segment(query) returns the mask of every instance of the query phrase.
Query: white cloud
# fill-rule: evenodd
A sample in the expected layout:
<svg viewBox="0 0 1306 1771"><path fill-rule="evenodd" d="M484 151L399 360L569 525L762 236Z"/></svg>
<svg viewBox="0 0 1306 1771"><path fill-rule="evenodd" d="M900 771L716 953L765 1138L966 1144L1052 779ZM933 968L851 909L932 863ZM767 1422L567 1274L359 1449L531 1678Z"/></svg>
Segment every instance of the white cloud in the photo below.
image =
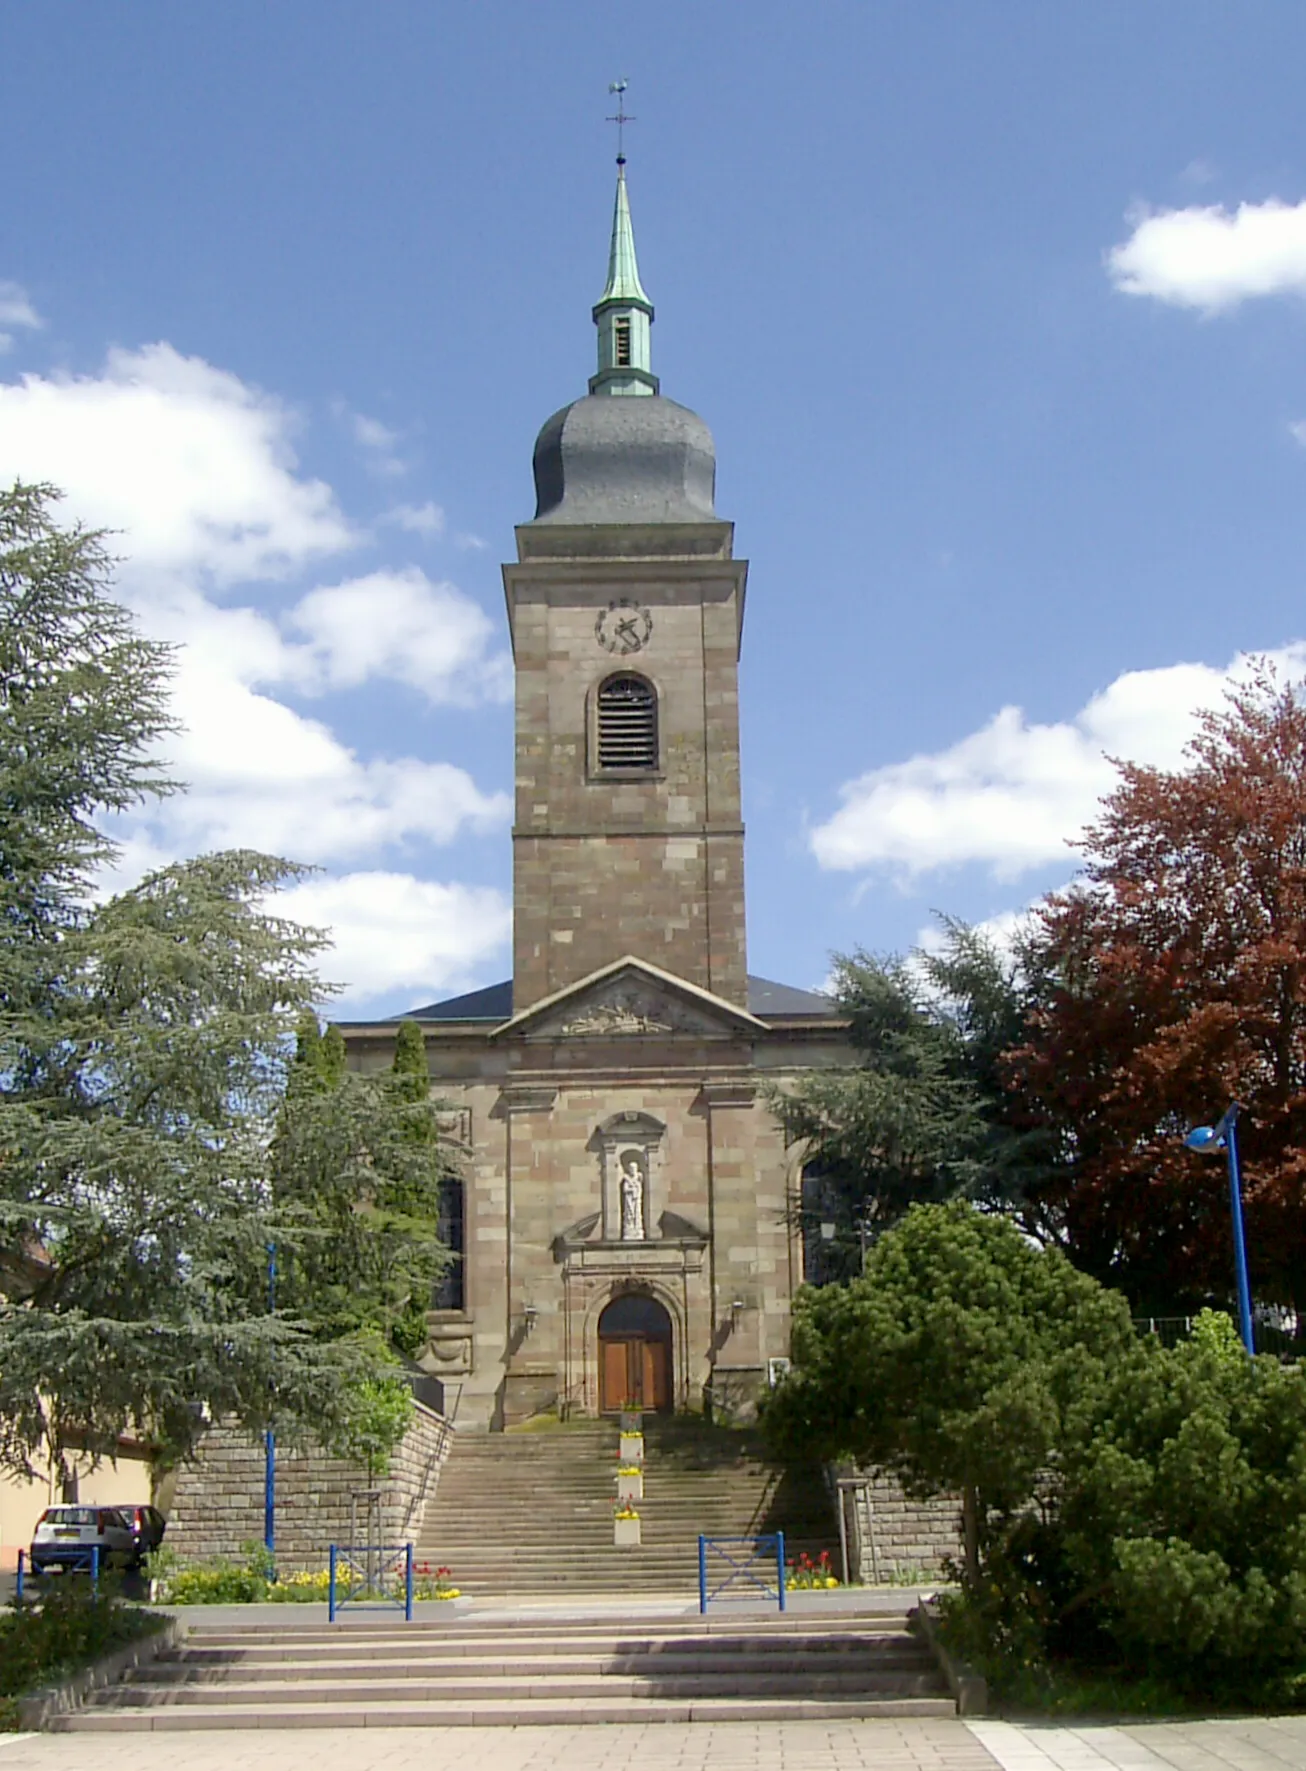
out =
<svg viewBox="0 0 1306 1771"><path fill-rule="evenodd" d="M1215 205L1141 214L1129 239L1108 251L1107 266L1115 286L1124 292L1212 313L1229 309L1249 298L1287 293L1306 295L1306 202L1291 205L1274 199L1258 204L1243 203L1234 212Z"/></svg>
<svg viewBox="0 0 1306 1771"><path fill-rule="evenodd" d="M365 447L378 450L390 450L398 440L398 432L379 421L360 413L352 414L355 438Z"/></svg>
<svg viewBox="0 0 1306 1771"><path fill-rule="evenodd" d="M386 512L382 520L410 532L426 536L443 534L445 526L445 513L441 507L433 502L428 501L419 506L401 504Z"/></svg>
<svg viewBox="0 0 1306 1771"><path fill-rule="evenodd" d="M419 569L381 571L329 588L315 589L300 601L287 619L291 629L307 636L302 686L312 690L353 687L373 676L406 682L437 702L469 704L486 698L507 699L511 692L511 672L506 655L488 653L496 632L482 609L450 584L430 582Z"/></svg>
<svg viewBox="0 0 1306 1771"><path fill-rule="evenodd" d="M402 434L384 422L355 410L342 400L335 400L332 405L333 414L347 426L354 439L366 453L368 469L373 473L385 477L398 477L407 473L409 466L394 452Z"/></svg>
<svg viewBox="0 0 1306 1771"><path fill-rule="evenodd" d="M467 771L448 762L359 753L318 720L276 698L278 690L326 695L380 676L413 684L432 700L462 703L503 695L506 667L487 616L461 592L402 565L310 590L285 609L275 583L359 542L328 485L301 472L292 444L297 419L283 404L229 373L163 344L111 352L99 376L25 376L0 385L0 481L47 479L66 490L65 515L113 530L120 591L152 634L178 645L175 708L184 728L162 747L186 791L116 821L123 852L110 884L121 886L181 855L230 846L259 848L328 867L351 867L504 827L512 809L508 794L482 791ZM476 981L475 968L503 942L507 910L498 893L381 871L309 880L287 895L287 912L334 926L339 950L322 967L363 996L409 983L420 995Z"/></svg>
<svg viewBox="0 0 1306 1771"><path fill-rule="evenodd" d="M166 744L171 768L188 787L140 822L167 835L174 853L246 845L318 863L352 860L392 845L451 842L467 830L484 833L501 827L510 818L511 802L507 793L482 794L466 771L446 762L380 758L362 760L321 722L307 718L240 681L227 659L194 645L181 654L176 682L176 707L185 728Z"/></svg>
<svg viewBox="0 0 1306 1771"><path fill-rule="evenodd" d="M41 329L44 325L44 321L37 311L26 291L21 285L11 280L0 279L0 354L8 351L14 343L12 333L2 328Z"/></svg>
<svg viewBox="0 0 1306 1771"><path fill-rule="evenodd" d="M355 539L327 484L300 476L291 443L293 417L278 401L197 357L184 357L164 342L133 351L112 350L101 376L26 376L0 387L0 480L49 480L64 489L71 514L90 524L118 530L114 546L140 571L195 572L220 583L279 576L314 557L340 550Z"/></svg>
<svg viewBox="0 0 1306 1771"><path fill-rule="evenodd" d="M979 863L1004 880L1032 869L1071 860L1066 846L1097 814L1101 798L1117 783L1110 756L1172 769L1182 763L1184 746L1194 732L1194 710L1220 704L1226 684L1245 671L1247 661L1240 656L1224 671L1194 663L1122 674L1069 721L1032 725L1019 707L1004 707L987 725L944 750L873 769L840 789L841 808L811 832L809 841L821 867L833 870L891 869L909 877L951 866ZM1306 644L1296 644L1273 656L1287 672L1306 668Z"/></svg>
<svg viewBox="0 0 1306 1771"><path fill-rule="evenodd" d="M511 910L503 894L489 888L423 881L399 872L357 872L335 879L312 878L298 884L277 898L277 910L297 920L330 929L337 945L320 966L325 976L349 982L341 1002L346 1006L403 990L409 994L408 1008L470 987L482 978L485 965L506 947L511 931Z"/></svg>
<svg viewBox="0 0 1306 1771"><path fill-rule="evenodd" d="M296 421L281 403L198 358L187 358L163 342L135 352L113 351L100 377L28 376L0 385L0 481L48 479L65 490L69 515L115 531L110 544L122 555L121 590L153 632L177 643L205 648L210 672L221 662L241 684L286 685L313 692L358 685L370 676L390 675L421 688L433 700L468 701L504 695L505 662L488 654L495 632L480 608L450 584L432 584L414 567L381 572L308 592L277 624L262 611L219 609L204 596L206 586L273 580L358 540L326 484L300 474L290 440Z"/></svg>

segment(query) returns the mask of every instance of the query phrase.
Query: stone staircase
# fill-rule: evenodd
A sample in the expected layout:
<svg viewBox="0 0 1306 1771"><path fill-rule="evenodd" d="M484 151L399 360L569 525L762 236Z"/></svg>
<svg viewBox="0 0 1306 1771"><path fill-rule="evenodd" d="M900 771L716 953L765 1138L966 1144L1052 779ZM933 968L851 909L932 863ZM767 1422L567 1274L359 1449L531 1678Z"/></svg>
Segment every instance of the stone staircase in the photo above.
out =
<svg viewBox="0 0 1306 1771"><path fill-rule="evenodd" d="M697 1536L739 1537L784 1530L788 1558L829 1551L838 1570L837 1526L820 1467L780 1469L766 1462L754 1434L712 1426L695 1416L646 1417L645 1499L639 1505L643 1538L639 1548L614 1549L612 1526L618 1430L606 1420L569 1423L539 1431L459 1434L425 1519L418 1547L419 1560L450 1567L459 1589L472 1595L635 1591L692 1594L697 1590Z"/></svg>
<svg viewBox="0 0 1306 1771"><path fill-rule="evenodd" d="M64 1732L147 1731L218 1728L563 1724L669 1721L760 1721L954 1715L956 1710L928 1651L907 1631L901 1614L837 1618L558 1620L499 1624L458 1619L408 1624L358 1617L336 1626L288 1621L194 1629L186 1642L95 1695L83 1708L52 1719L51 1728Z"/></svg>

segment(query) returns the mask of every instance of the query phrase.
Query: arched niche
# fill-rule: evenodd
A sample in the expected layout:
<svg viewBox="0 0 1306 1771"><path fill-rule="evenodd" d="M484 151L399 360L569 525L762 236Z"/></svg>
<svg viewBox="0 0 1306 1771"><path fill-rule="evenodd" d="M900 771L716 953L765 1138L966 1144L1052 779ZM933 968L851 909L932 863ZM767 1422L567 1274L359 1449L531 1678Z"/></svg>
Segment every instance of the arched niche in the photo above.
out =
<svg viewBox="0 0 1306 1771"><path fill-rule="evenodd" d="M664 1122L645 1112L629 1110L610 1115L596 1130L593 1138L600 1157L603 1241L650 1241L656 1234L656 1228L663 1204L662 1170L666 1129ZM637 1173L640 1181L638 1207L633 1223L630 1207L630 1178ZM623 1205L623 1180L626 1184L626 1201Z"/></svg>

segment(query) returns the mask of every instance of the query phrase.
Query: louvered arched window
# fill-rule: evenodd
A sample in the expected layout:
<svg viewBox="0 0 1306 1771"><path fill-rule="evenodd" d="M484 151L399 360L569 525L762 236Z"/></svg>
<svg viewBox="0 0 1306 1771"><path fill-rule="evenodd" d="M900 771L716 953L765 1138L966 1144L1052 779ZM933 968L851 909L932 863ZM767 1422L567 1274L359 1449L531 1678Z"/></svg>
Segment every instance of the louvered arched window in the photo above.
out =
<svg viewBox="0 0 1306 1771"><path fill-rule="evenodd" d="M658 767L658 716L656 691L648 681L636 675L621 674L610 677L599 687L597 699L597 761L600 770L651 771Z"/></svg>

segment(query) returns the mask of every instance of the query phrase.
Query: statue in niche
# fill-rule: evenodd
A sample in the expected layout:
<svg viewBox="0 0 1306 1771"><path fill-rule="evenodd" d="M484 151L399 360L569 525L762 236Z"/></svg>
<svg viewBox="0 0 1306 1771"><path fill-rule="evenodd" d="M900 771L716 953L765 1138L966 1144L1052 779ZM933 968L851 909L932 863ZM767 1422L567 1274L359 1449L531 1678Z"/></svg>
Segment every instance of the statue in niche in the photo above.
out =
<svg viewBox="0 0 1306 1771"><path fill-rule="evenodd" d="M641 1151L630 1149L621 1153L620 1170L621 1240L645 1240L645 1220L646 1157Z"/></svg>

